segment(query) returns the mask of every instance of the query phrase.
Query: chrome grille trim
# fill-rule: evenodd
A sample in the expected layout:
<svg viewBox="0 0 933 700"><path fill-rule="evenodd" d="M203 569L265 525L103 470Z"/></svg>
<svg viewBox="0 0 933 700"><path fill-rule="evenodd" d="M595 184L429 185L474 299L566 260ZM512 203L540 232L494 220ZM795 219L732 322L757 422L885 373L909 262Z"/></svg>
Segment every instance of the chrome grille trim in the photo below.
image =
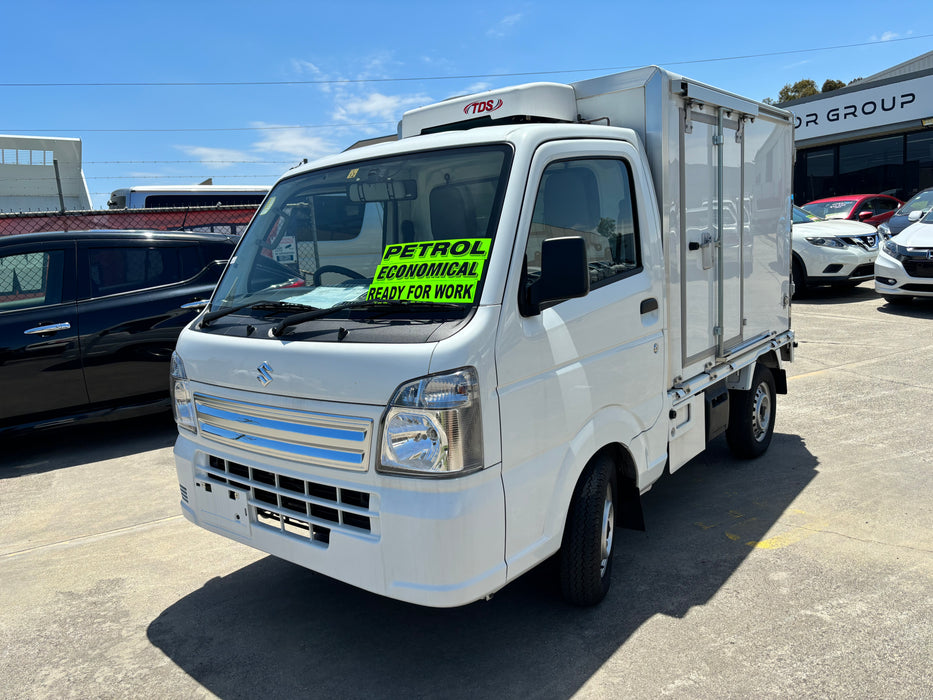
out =
<svg viewBox="0 0 933 700"><path fill-rule="evenodd" d="M867 235L849 236L841 236L840 239L847 244L857 246L867 250L876 250L878 247L878 234L865 234Z"/></svg>
<svg viewBox="0 0 933 700"><path fill-rule="evenodd" d="M368 452L373 426L373 420L292 409L276 408L242 401L228 400L197 393L194 397L198 426L201 435L217 442L261 454L283 458L307 464L364 472L368 465Z"/></svg>

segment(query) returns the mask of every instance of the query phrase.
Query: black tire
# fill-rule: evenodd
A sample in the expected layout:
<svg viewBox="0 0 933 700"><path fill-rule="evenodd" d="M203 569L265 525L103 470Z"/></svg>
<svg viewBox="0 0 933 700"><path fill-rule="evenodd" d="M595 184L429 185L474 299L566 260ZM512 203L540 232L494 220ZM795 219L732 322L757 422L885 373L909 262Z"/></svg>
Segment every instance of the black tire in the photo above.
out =
<svg viewBox="0 0 933 700"><path fill-rule="evenodd" d="M908 305L912 302L913 296L896 295L884 295L883 293L882 297L886 303L898 306L903 306Z"/></svg>
<svg viewBox="0 0 933 700"><path fill-rule="evenodd" d="M794 288L793 298L803 298L808 292L808 286L806 272L802 262L794 257L792 264L792 281Z"/></svg>
<svg viewBox="0 0 933 700"><path fill-rule="evenodd" d="M617 501L617 479L615 465L607 455L596 456L587 467L576 487L567 518L560 555L560 576L562 595L567 602L579 606L592 606L602 601L611 586L612 560L612 550L615 526L615 505Z"/></svg>
<svg viewBox="0 0 933 700"><path fill-rule="evenodd" d="M726 433L727 443L734 456L744 459L758 458L768 449L773 435L776 411L776 396L775 383L770 369L762 365L757 365L754 373L751 390L745 391L730 391L729 423Z"/></svg>

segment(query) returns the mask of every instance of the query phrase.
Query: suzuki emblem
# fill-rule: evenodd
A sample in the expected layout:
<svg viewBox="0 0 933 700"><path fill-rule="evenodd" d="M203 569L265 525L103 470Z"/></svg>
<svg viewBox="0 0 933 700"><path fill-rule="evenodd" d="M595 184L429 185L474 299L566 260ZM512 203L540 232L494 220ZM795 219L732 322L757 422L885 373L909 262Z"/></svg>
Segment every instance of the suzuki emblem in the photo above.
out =
<svg viewBox="0 0 933 700"><path fill-rule="evenodd" d="M273 381L272 370L271 366L266 362L261 363L257 369L259 373L257 379L264 387Z"/></svg>

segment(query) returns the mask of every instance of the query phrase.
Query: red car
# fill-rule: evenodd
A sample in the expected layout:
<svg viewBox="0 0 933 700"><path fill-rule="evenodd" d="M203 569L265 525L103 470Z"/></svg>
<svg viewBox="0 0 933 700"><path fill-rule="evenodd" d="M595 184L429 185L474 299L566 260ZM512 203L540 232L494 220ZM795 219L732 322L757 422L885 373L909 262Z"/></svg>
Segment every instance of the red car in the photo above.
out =
<svg viewBox="0 0 933 700"><path fill-rule="evenodd" d="M890 218L905 203L900 200L891 196L879 194L864 194L860 195L837 196L815 200L800 207L812 214L824 219L845 219L865 222L876 227Z"/></svg>

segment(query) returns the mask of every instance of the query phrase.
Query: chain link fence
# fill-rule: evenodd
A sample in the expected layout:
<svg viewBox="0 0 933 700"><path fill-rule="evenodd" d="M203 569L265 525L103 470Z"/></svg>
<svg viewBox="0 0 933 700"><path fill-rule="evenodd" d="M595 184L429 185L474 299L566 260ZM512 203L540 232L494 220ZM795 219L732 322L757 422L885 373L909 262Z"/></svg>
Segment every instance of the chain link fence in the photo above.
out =
<svg viewBox="0 0 933 700"><path fill-rule="evenodd" d="M105 230L132 229L208 232L242 234L256 210L256 206L248 207L234 206L192 207L178 208L105 210L0 214L0 236L29 233L55 231Z"/></svg>
<svg viewBox="0 0 933 700"><path fill-rule="evenodd" d="M213 232L239 235L243 232L256 211L256 207L230 206L195 208L135 209L36 213L0 214L0 236L57 231L109 230L147 230ZM0 311L61 302L61 282L64 259L61 251L39 251L0 256ZM145 274L157 274L160 270L154 268ZM154 262L149 260L148 264L151 269ZM156 268L161 260L155 260Z"/></svg>

